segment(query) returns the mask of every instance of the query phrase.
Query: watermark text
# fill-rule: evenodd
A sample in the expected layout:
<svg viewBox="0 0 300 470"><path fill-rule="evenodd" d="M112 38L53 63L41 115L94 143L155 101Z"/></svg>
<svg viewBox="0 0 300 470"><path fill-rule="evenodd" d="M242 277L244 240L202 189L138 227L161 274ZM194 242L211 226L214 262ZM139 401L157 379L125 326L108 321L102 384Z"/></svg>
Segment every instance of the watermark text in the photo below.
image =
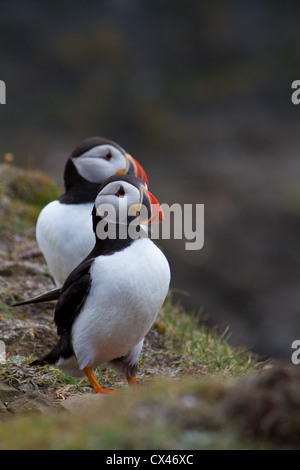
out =
<svg viewBox="0 0 300 470"><path fill-rule="evenodd" d="M294 80L292 83L291 88L295 90L292 94L291 96L291 100L294 105L298 105L300 102L300 80Z"/></svg>
<svg viewBox="0 0 300 470"><path fill-rule="evenodd" d="M128 208L126 202L123 197L117 208L111 204L99 204L97 207L97 212L101 219L98 223L96 229L96 234L99 239L126 239L128 236L132 239L145 238L149 236L152 240L165 239L163 240L178 239L185 240L185 250L200 250L204 244L204 204L183 204L175 203L171 205L165 204L161 204L154 212L158 213L160 208L164 215L164 219L163 223L149 219L149 210L144 205L139 205L138 212L133 215L131 207ZM136 205L133 206L136 211Z"/></svg>
<svg viewBox="0 0 300 470"><path fill-rule="evenodd" d="M296 365L300 364L300 340L294 340L291 346L291 348L295 350L292 354L291 356L291 360L294 365Z"/></svg>
<svg viewBox="0 0 300 470"><path fill-rule="evenodd" d="M6 349L4 341L0 340L0 364L5 364L6 362Z"/></svg>
<svg viewBox="0 0 300 470"><path fill-rule="evenodd" d="M0 104L6 104L6 86L4 81L2 80L0 80Z"/></svg>

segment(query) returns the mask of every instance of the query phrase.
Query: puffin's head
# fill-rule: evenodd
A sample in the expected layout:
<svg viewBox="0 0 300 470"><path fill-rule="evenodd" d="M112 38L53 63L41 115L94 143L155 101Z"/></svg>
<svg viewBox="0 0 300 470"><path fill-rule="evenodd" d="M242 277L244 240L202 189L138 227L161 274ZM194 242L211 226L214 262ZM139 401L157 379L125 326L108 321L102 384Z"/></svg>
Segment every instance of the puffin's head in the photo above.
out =
<svg viewBox="0 0 300 470"><path fill-rule="evenodd" d="M158 201L149 191L145 182L133 175L114 175L106 180L104 184L101 186L95 201L93 212L93 227L95 232L97 224L102 218L109 223L123 225L128 225L134 221L135 225L157 223L164 221L164 215L161 207Z"/></svg>
<svg viewBox="0 0 300 470"><path fill-rule="evenodd" d="M67 163L65 171L65 181L67 187L68 173L70 166L74 166L79 176L91 183L102 184L109 176L117 174L123 174L134 175L140 178L148 185L148 178L143 168L136 160L117 144L111 141L101 137L89 137L79 144L72 153Z"/></svg>

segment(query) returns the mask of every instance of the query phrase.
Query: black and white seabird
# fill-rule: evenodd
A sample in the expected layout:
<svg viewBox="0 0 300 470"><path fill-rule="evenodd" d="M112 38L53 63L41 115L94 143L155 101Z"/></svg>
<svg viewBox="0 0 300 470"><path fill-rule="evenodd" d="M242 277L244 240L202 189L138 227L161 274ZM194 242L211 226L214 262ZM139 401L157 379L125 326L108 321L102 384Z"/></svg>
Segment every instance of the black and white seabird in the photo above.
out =
<svg viewBox="0 0 300 470"><path fill-rule="evenodd" d="M34 362L35 365L54 364L70 375L80 376L83 372L87 375L96 393L112 393L112 391L103 389L95 379L92 369L102 364L107 364L125 373L129 384L135 384L137 367L144 339L156 318L168 292L170 280L170 271L168 261L160 249L148 238L131 237L129 227L131 222L135 221L139 224L159 222L163 216L162 210L157 200L148 190L144 182L134 176L120 176L116 175L107 179L100 189L93 208L93 227L96 237L95 245L91 252L68 277L61 288L41 296L14 304L19 305L58 298L54 317L59 337L58 343L48 354ZM104 221L101 210L105 204L111 204L116 210L115 220L109 220L109 229L114 224L116 238L98 239L98 224ZM126 237L120 235L124 220L120 213L121 204L126 206L129 217L126 223ZM143 206L147 211L140 211Z"/></svg>
<svg viewBox="0 0 300 470"><path fill-rule="evenodd" d="M91 214L94 202L100 186L107 178L115 174L127 174L137 176L148 184L147 176L143 168L136 160L117 144L101 137L91 137L86 139L77 146L65 164L64 176L65 192L58 200L53 201L43 208L38 218L36 228L36 237L38 245L43 254L50 272L54 279L56 286L60 287L71 272L88 254L94 246L94 234L92 228Z"/></svg>

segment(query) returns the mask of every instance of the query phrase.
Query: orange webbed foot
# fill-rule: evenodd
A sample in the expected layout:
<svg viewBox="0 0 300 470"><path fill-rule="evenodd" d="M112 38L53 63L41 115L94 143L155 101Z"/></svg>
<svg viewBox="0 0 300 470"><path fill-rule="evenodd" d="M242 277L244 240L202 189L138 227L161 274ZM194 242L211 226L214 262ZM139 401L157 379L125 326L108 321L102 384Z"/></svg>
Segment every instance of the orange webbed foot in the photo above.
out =
<svg viewBox="0 0 300 470"><path fill-rule="evenodd" d="M119 392L116 391L107 389L103 389L102 386L100 389L96 390L95 389L95 393L100 394L114 394Z"/></svg>
<svg viewBox="0 0 300 470"><path fill-rule="evenodd" d="M136 391L138 387L137 382L136 376L131 376L133 377L127 377L128 385L134 389L136 389Z"/></svg>
<svg viewBox="0 0 300 470"><path fill-rule="evenodd" d="M118 393L117 391L105 389L101 387L101 386L96 379L90 366L88 364L84 369L84 371L88 378L90 382L94 389L95 393L100 394L111 394Z"/></svg>

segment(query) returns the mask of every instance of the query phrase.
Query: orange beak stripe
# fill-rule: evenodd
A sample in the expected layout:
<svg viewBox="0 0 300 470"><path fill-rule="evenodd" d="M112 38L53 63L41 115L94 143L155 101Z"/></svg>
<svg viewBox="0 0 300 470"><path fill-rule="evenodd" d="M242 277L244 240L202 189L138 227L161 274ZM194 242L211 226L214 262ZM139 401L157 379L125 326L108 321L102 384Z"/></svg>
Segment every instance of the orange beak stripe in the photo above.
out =
<svg viewBox="0 0 300 470"><path fill-rule="evenodd" d="M150 202L151 210L151 218L148 222L148 224L157 223L161 223L165 221L165 219L163 211L160 204L153 194L151 193L147 190L145 190L148 196Z"/></svg>
<svg viewBox="0 0 300 470"><path fill-rule="evenodd" d="M148 178L146 173L142 166L140 165L138 161L134 159L131 155L127 153L126 155L128 159L129 159L133 166L135 171L135 175L146 183L148 187Z"/></svg>

